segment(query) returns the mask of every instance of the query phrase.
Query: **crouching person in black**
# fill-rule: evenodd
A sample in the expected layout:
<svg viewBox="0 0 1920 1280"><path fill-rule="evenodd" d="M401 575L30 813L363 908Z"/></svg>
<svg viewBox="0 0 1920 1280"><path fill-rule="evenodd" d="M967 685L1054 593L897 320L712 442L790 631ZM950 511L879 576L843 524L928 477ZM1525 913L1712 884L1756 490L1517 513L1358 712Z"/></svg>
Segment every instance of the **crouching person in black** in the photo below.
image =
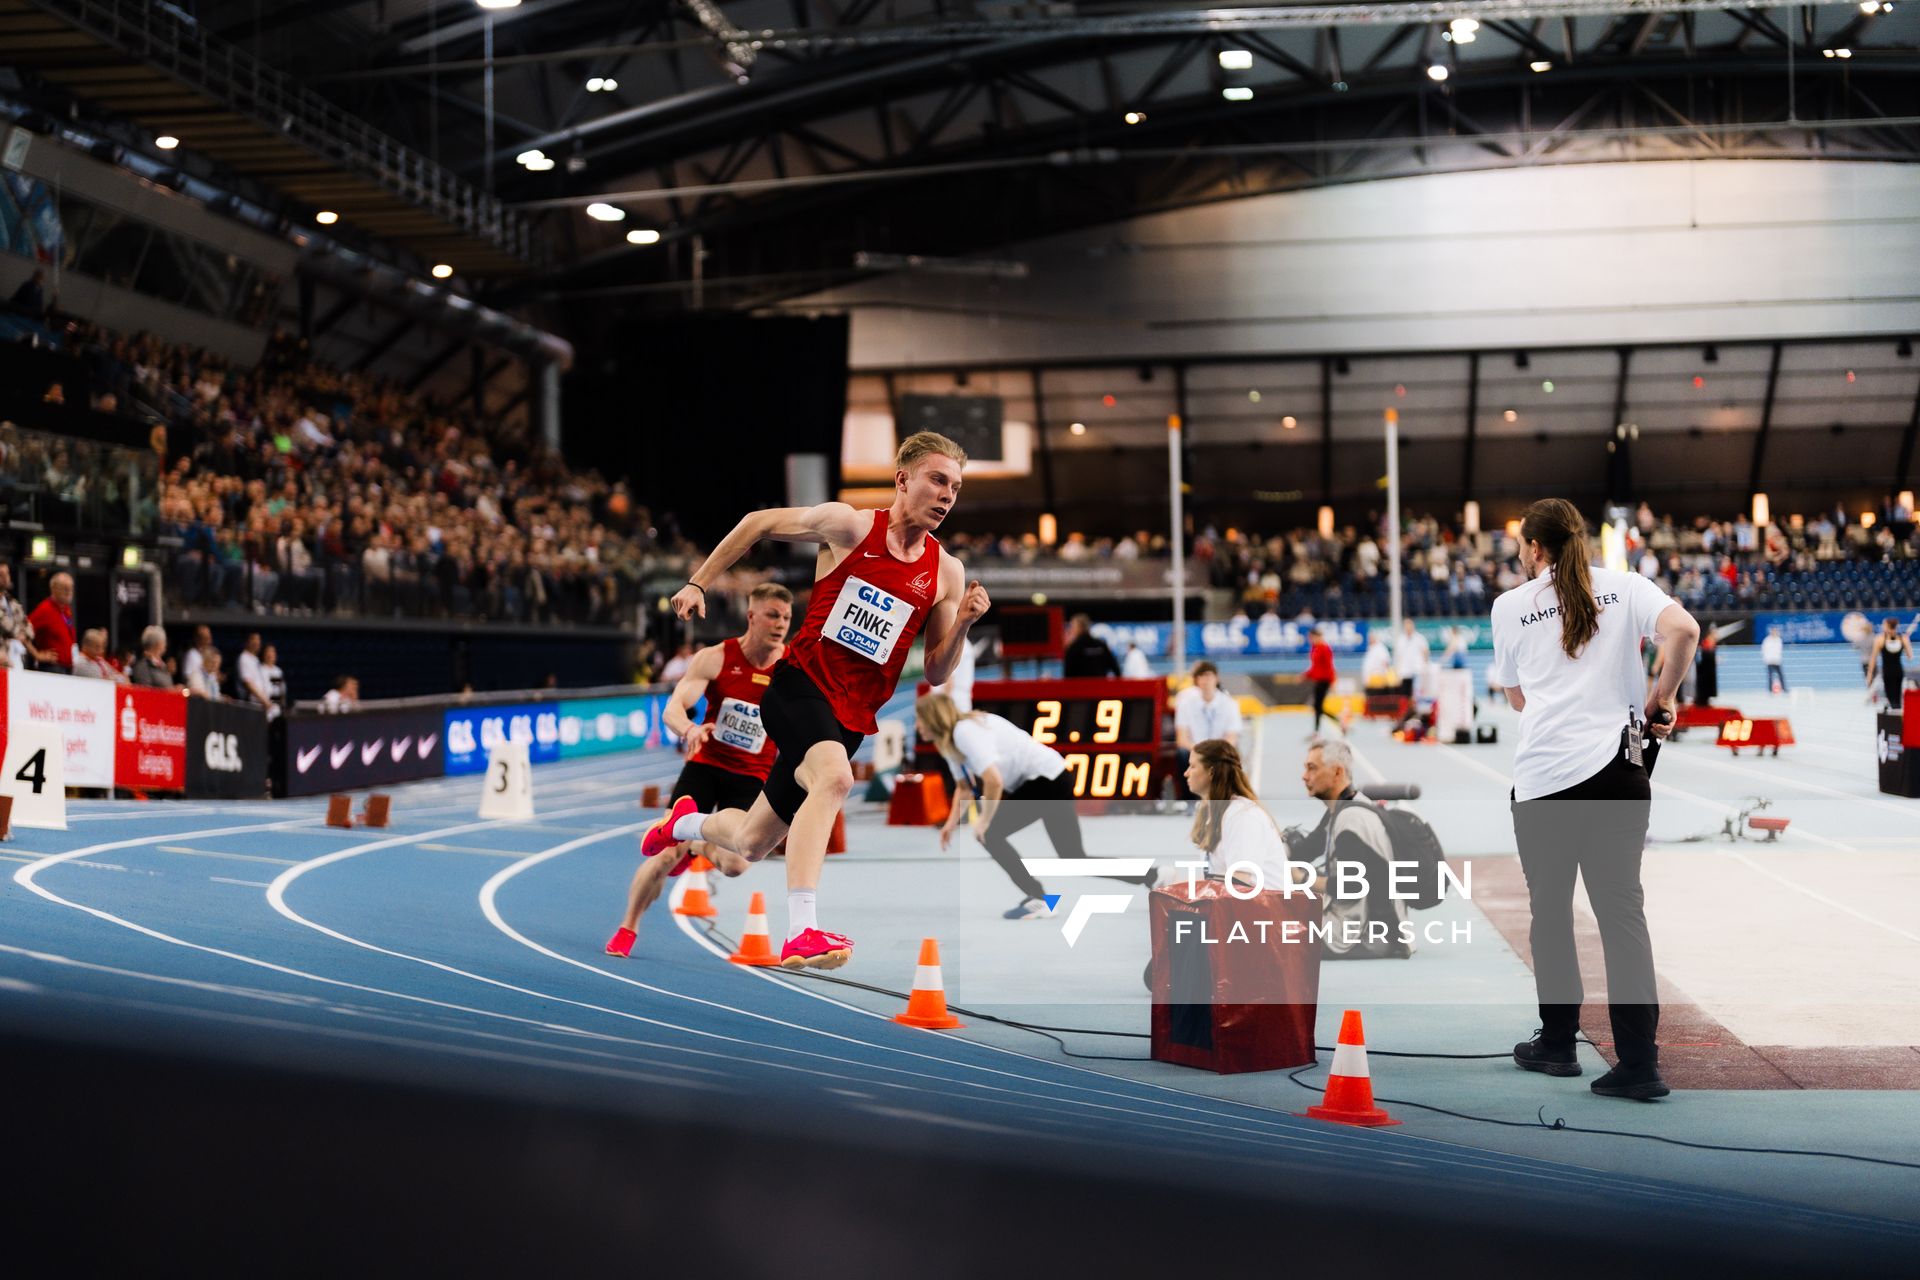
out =
<svg viewBox="0 0 1920 1280"><path fill-rule="evenodd" d="M1330 959L1410 958L1414 950L1414 930L1408 923L1408 902L1391 896L1391 864L1394 854L1390 836L1377 808L1357 795L1352 779L1352 753L1345 741L1316 739L1309 747L1302 774L1306 792L1327 807L1317 826L1303 835L1289 831L1290 856L1297 861L1314 863L1323 868L1313 888L1323 901L1323 920L1327 928L1323 954ZM1358 879L1348 872L1347 897L1340 897L1342 886L1337 869L1340 863L1357 864L1365 876L1366 894L1357 894Z"/></svg>

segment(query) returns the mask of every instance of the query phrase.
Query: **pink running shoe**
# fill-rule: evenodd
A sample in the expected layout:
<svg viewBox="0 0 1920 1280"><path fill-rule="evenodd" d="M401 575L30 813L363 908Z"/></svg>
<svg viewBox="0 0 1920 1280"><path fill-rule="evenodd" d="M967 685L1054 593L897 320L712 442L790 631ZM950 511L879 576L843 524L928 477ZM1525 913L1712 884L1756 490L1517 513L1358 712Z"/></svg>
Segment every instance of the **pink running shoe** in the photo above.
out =
<svg viewBox="0 0 1920 1280"><path fill-rule="evenodd" d="M697 804L692 797L683 796L676 801L670 811L644 833L641 843L642 857L650 858L667 851L677 843L672 834L675 824L682 818L697 812ZM690 864L692 856L690 852L680 858L668 875L675 876L682 874Z"/></svg>
<svg viewBox="0 0 1920 1280"><path fill-rule="evenodd" d="M636 931L621 926L606 944L605 953L627 959L637 938Z"/></svg>
<svg viewBox="0 0 1920 1280"><path fill-rule="evenodd" d="M835 969L845 964L850 959L853 943L846 936L813 929L808 929L785 943L780 960L781 967L790 968L809 967L823 969Z"/></svg>

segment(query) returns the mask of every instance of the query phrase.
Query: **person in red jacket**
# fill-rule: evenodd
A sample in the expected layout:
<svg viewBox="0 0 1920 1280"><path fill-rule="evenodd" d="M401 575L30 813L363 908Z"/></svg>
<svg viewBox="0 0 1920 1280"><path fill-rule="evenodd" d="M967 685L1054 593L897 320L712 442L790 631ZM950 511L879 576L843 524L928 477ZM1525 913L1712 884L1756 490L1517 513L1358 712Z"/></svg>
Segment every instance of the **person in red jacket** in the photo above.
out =
<svg viewBox="0 0 1920 1280"><path fill-rule="evenodd" d="M1324 712L1324 703L1337 676L1331 646L1325 639L1321 627L1315 626L1309 632L1309 662L1305 677L1312 685L1313 730L1317 735Z"/></svg>
<svg viewBox="0 0 1920 1280"><path fill-rule="evenodd" d="M69 573L55 573L49 580L49 596L41 601L30 614L28 620L33 632L32 646L35 657L43 668L70 669L73 663L77 637L73 608L74 582Z"/></svg>

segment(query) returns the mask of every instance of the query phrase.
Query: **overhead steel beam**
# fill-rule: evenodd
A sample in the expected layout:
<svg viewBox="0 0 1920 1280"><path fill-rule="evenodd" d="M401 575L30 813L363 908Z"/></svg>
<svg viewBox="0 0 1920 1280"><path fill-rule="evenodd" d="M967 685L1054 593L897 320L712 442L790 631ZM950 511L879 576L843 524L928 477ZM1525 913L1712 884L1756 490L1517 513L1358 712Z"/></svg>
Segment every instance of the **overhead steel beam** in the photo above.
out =
<svg viewBox="0 0 1920 1280"><path fill-rule="evenodd" d="M400 55L409 56L426 52L453 41L483 33L489 20L497 30L501 27L572 6L582 0L525 0L514 8L481 12L438 28L426 34L403 40L396 49Z"/></svg>

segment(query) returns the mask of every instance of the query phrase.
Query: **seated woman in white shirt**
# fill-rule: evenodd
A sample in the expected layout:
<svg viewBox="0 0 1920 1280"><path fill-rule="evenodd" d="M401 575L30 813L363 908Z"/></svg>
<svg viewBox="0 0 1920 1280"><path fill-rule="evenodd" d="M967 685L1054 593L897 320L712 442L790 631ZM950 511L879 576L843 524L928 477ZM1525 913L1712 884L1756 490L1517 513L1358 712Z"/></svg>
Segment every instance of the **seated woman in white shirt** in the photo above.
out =
<svg viewBox="0 0 1920 1280"><path fill-rule="evenodd" d="M1223 880L1237 862L1259 867L1264 890L1283 890L1292 872L1287 855L1287 846L1277 825L1257 799L1235 745L1213 738L1192 746L1185 781L1198 799L1190 839L1206 857L1208 877ZM1252 887L1252 876L1243 868L1235 877L1243 886Z"/></svg>
<svg viewBox="0 0 1920 1280"><path fill-rule="evenodd" d="M979 814L974 823L975 836L1024 895L1020 904L1003 914L1006 919L1041 919L1051 914L1043 885L1025 868L1009 837L1037 822L1044 824L1058 858L1087 858L1063 757L1002 717L978 710L962 713L945 694L927 694L915 703L916 732L922 740L932 742L949 764L965 791L957 795L940 835L942 849L948 848L954 831L968 811L973 792L979 792ZM1152 883L1152 874L1144 877L1114 876L1110 878L1141 885Z"/></svg>

